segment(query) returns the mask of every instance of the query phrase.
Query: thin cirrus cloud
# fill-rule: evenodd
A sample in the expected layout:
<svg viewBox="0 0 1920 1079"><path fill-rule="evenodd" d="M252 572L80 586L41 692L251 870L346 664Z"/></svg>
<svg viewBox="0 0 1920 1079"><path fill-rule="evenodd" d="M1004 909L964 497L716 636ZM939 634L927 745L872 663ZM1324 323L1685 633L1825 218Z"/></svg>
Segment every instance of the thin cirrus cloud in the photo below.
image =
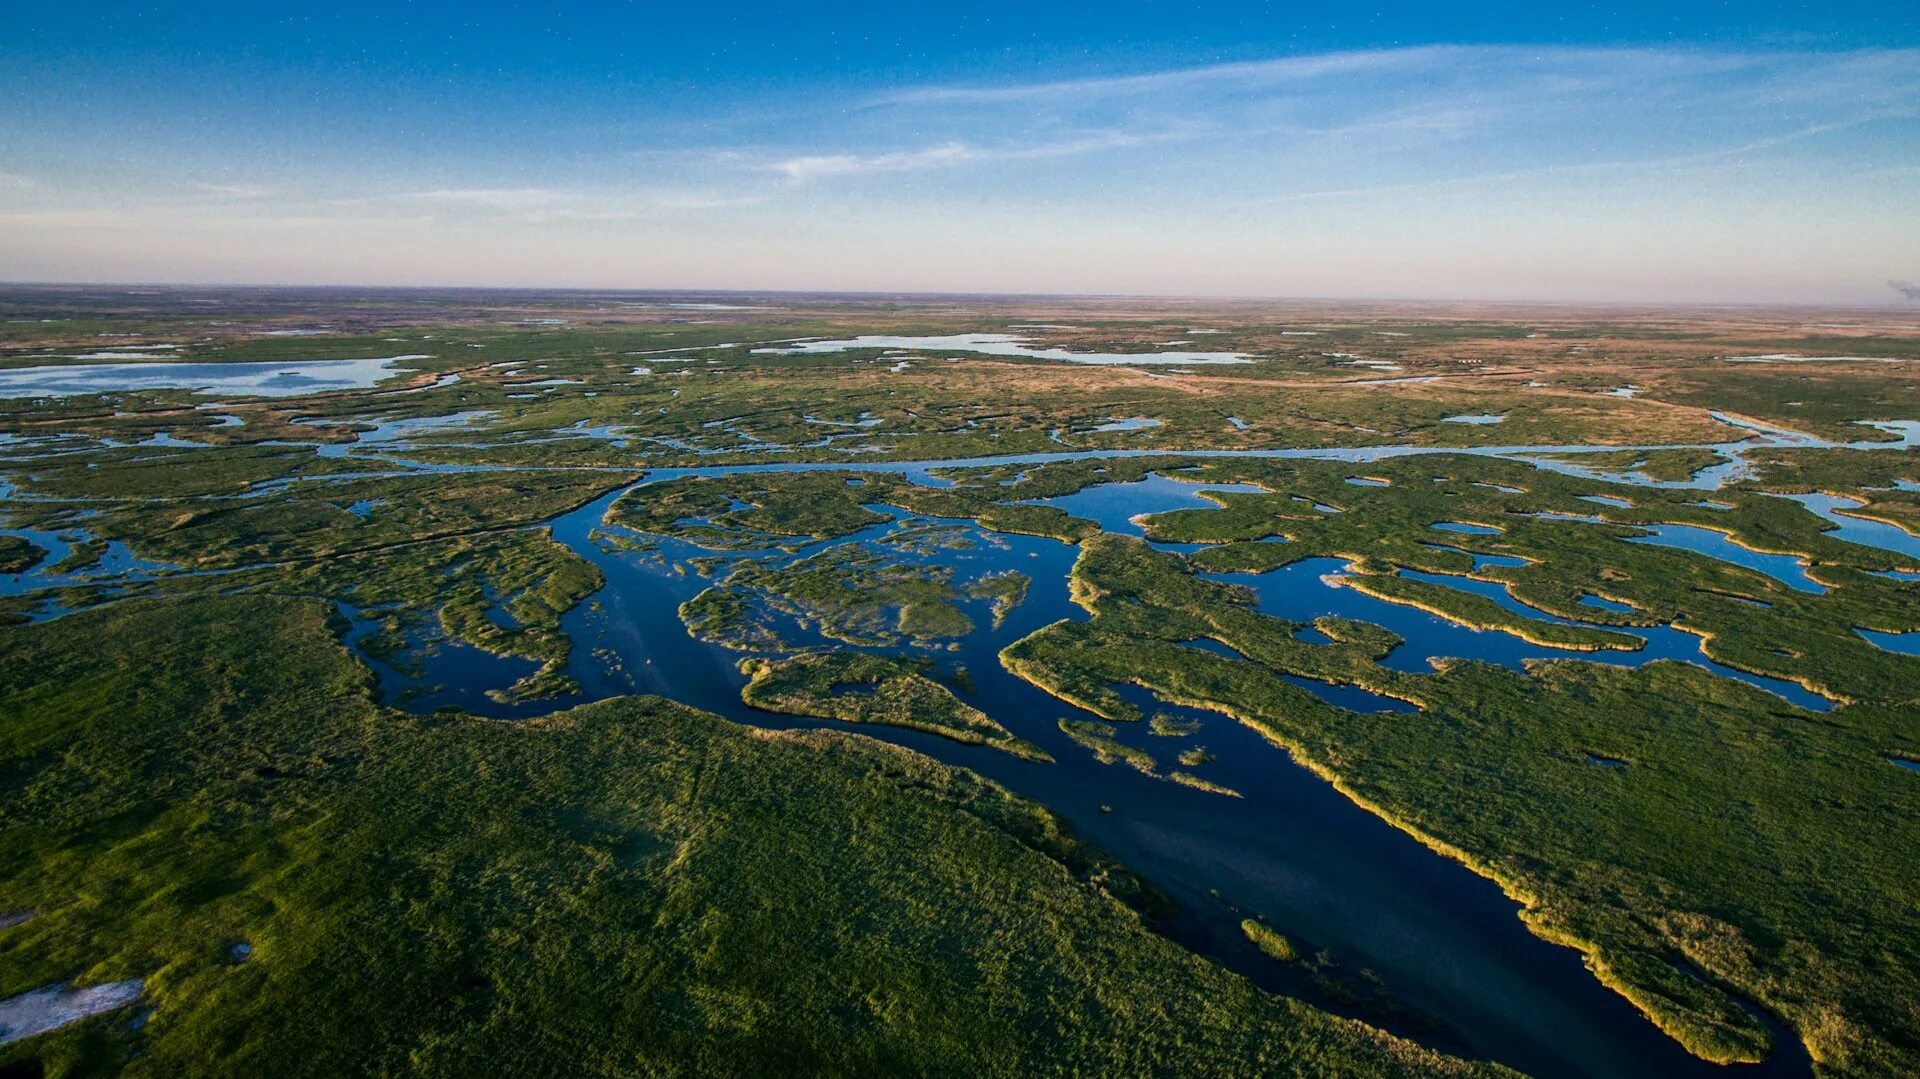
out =
<svg viewBox="0 0 1920 1079"><path fill-rule="evenodd" d="M1433 46L1394 50L1371 50L1200 66L1118 76L1037 81L995 86L930 86L891 91L874 96L863 105L868 108L932 105L1056 102L1123 97L1146 97L1207 87L1234 86L1277 86L1336 76L1351 76L1433 68L1472 51L1452 46Z"/></svg>
<svg viewBox="0 0 1920 1079"><path fill-rule="evenodd" d="M370 211L416 216L424 213L428 219L498 219L530 224L635 221L663 214L716 210L761 204L765 196L690 189L635 191L531 186L490 188L438 188L324 199L317 204L337 212Z"/></svg>
<svg viewBox="0 0 1920 1079"><path fill-rule="evenodd" d="M206 195L237 199L266 199L272 192L270 188L261 185L222 183L195 181L191 186L196 190Z"/></svg>
<svg viewBox="0 0 1920 1079"><path fill-rule="evenodd" d="M1133 147L1187 137L1187 132L1163 131L1154 133L1108 132L1011 146L983 147L956 140L922 149L869 154L850 153L796 156L774 161L768 168L794 181L873 173L908 172L985 162L1031 161L1040 159L1069 157L1085 153Z"/></svg>
<svg viewBox="0 0 1920 1079"><path fill-rule="evenodd" d="M791 181L1057 158L1171 142L1218 141L1269 153L1327 153L1342 140L1373 176L1393 153L1418 153L1438 144L1477 144L1485 163L1512 172L1523 155L1542 167L1568 163L1539 156L1666 158L1689 152L1744 152L1803 139L1803 131L1831 132L1908 116L1920 100L1920 50L1870 50L1842 53L1748 53L1693 50L1433 46L1233 63L1128 75L975 86L916 87L873 94L817 137L839 137L857 148L784 156L771 166ZM1312 164L1339 166L1336 156Z"/></svg>

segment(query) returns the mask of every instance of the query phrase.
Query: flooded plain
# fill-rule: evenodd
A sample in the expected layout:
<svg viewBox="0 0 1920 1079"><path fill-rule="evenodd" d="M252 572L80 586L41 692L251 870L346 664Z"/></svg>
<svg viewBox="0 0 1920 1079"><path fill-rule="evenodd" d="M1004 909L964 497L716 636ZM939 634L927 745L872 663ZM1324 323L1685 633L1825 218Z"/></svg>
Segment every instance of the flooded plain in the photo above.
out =
<svg viewBox="0 0 1920 1079"><path fill-rule="evenodd" d="M867 726L860 731L975 770L1048 807L1181 902L1168 933L1271 988L1316 1000L1317 988L1260 955L1239 933L1240 919L1258 914L1350 973L1370 972L1408 1014L1376 1021L1432 1044L1548 1075L1719 1074L1726 1070L1695 1060L1587 971L1578 953L1533 936L1498 887L1361 809L1250 729L1219 713L1173 706L1126 686L1133 702L1195 730L1178 741L1143 723L1113 725L1115 739L1157 761L1152 773L1099 761L1060 729L1060 720L1100 720L1006 672L999 650L1055 621L1088 617L1068 596L1068 576L1079 549L1052 539L987 532L970 521L933 519L874 502L884 519L848 537L721 552L622 528L606 517L623 488L539 526L602 572L604 586L561 618L573 646L565 671L579 689L558 699L512 702L503 692L536 666L422 633L398 656L364 649L386 611L343 609L344 641L367 661L388 704L425 713L445 706L506 720L627 693L657 693L747 724L776 727L837 726L747 708L738 660L832 646L911 656L962 689L962 699L1055 758L1046 764L913 731ZM803 616L773 616L783 650L734 649L691 635L678 608L743 564L776 567L848 546L891 564L949 574L970 629L940 640L859 646L830 641ZM1390 628L1405 641L1381 661L1394 670L1422 675L1447 656L1519 669L1533 659L1565 659L1636 666L1661 658L1693 663L1819 712L1831 704L1799 686L1723 667L1703 655L1700 638L1668 626L1625 629L1645 641L1640 651L1578 652L1530 643L1502 630L1478 630L1342 586L1344 560L1312 557L1265 573L1209 575L1253 589L1260 611L1300 624L1333 614ZM1221 497L1267 493L1257 485L1189 482L1156 471L1141 481L1106 483L1043 501L1116 533L1139 536L1144 515L1216 506ZM655 468L636 487L679 477L786 471L841 471L857 487L862 473L888 472L931 487L951 487L953 469L1149 455L1142 451L1079 451L966 460ZM86 535L72 531L27 535L50 553L34 570L0 579L0 591L18 593L81 585L127 586L166 572L115 546L74 576L53 570ZM1577 473L1579 466L1541 456L1620 447L1378 448L1164 454L1169 459L1238 457L1371 461L1423 453L1486 453ZM1795 558L1749 552L1708 529L1647 537L1748 566L1802 589L1818 588ZM477 415L383 425L363 436L371 453L327 445L326 456L364 456L403 473L449 468L411 464L402 457L408 436L465 426ZM1844 529L1837 538L1910 554L1914 537L1843 513L1847 505L1814 497L1801 503ZM1355 687L1291 679L1329 703L1360 712L1413 711L1415 706ZM997 620L987 599L966 594L966 584L1015 570L1032 580L1025 599ZM1523 604L1498 583L1426 573L1418 579L1478 594L1530 618L1582 626ZM1796 1040L1775 1025L1776 1052L1743 1075L1806 1074L1810 1065ZM1168 781L1177 753L1197 745L1211 758L1196 770L1237 798ZM1496 535L1485 523L1441 522L1430 545L1448 547L1448 534ZM1743 446L1730 443L1721 477L1734 473ZM1872 634L1880 647L1905 651L1902 635ZM1516 561L1480 554L1474 569ZM1611 611L1621 606L1596 595L1588 606ZM1157 544L1180 553L1195 545Z"/></svg>

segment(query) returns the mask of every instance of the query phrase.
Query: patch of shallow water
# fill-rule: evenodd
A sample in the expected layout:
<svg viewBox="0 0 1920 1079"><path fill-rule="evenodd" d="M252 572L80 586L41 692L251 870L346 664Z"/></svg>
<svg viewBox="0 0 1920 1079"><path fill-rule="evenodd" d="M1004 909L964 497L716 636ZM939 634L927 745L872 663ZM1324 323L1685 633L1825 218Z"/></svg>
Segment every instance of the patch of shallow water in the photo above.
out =
<svg viewBox="0 0 1920 1079"><path fill-rule="evenodd" d="M1870 363L1895 363L1902 362L1899 358L1891 357L1851 356L1840 355L1832 356L1810 356L1786 353L1766 354L1723 357L1724 362L1735 363L1845 363L1849 362Z"/></svg>
<svg viewBox="0 0 1920 1079"><path fill-rule="evenodd" d="M1485 554L1446 544L1423 543L1422 546L1435 550L1446 551L1467 555L1473 560L1472 570L1476 573L1488 567L1519 568L1530 564L1528 559L1516 556Z"/></svg>
<svg viewBox="0 0 1920 1079"><path fill-rule="evenodd" d="M1187 509L1218 509L1218 504L1202 496L1211 492L1267 494L1267 489L1249 484L1225 483L1194 484L1154 473L1139 481L1096 484L1071 494L1022 503L1055 507L1077 517L1096 522L1106 532L1141 537L1146 533L1137 519L1169 511Z"/></svg>
<svg viewBox="0 0 1920 1079"><path fill-rule="evenodd" d="M0 574L0 596L23 595L42 590L70 586L112 586L139 583L175 570L177 566L139 559L123 541L109 539L97 560L68 572L60 572L54 568L72 555L76 546L93 541L93 535L80 526L55 530L24 528L0 529L0 534L20 536L47 552L36 565L21 573Z"/></svg>
<svg viewBox="0 0 1920 1079"><path fill-rule="evenodd" d="M0 1044L7 1044L63 1027L90 1017L119 1009L137 1001L145 989L142 980L127 980L80 988L57 983L0 1001Z"/></svg>
<svg viewBox="0 0 1920 1079"><path fill-rule="evenodd" d="M1326 682L1284 673L1281 678L1288 683L1312 692L1323 701L1334 706L1361 713L1403 713L1418 712L1418 707L1412 703L1376 693L1359 686Z"/></svg>
<svg viewBox="0 0 1920 1079"><path fill-rule="evenodd" d="M1034 358L1095 365L1185 364L1247 364L1253 362L1251 355L1235 352L1188 352L1184 351L1128 354L1084 353L1055 348L1035 348L1027 338L997 333L966 333L944 336L917 336L865 335L850 339L800 342L782 347L764 347L751 350L757 354L784 355L812 355L842 352L857 349L908 349L920 351L955 351L997 356Z"/></svg>
<svg viewBox="0 0 1920 1079"><path fill-rule="evenodd" d="M1577 602L1584 606L1616 613L1630 613L1636 609L1630 604L1612 600L1592 593L1582 593Z"/></svg>
<svg viewBox="0 0 1920 1079"><path fill-rule="evenodd" d="M1863 638L1883 650L1905 655L1920 656L1920 631L1912 631L1900 633L1877 631L1860 628L1855 631Z"/></svg>
<svg viewBox="0 0 1920 1079"><path fill-rule="evenodd" d="M1920 537L1890 523L1855 516L1841 511L1862 507L1865 503L1859 499L1819 493L1780 496L1796 502L1835 526L1828 534L1840 540L1920 559Z"/></svg>
<svg viewBox="0 0 1920 1079"><path fill-rule="evenodd" d="M1806 562L1794 555L1759 552L1738 544L1722 532L1698 526L1672 524L1644 525L1653 535L1628 537L1626 541L1682 549L1757 571L1799 591L1823 595L1828 589L1806 575Z"/></svg>
<svg viewBox="0 0 1920 1079"><path fill-rule="evenodd" d="M1156 428L1162 426L1162 421L1156 418L1140 417L1130 417L1110 421L1090 428L1091 432L1122 432Z"/></svg>
<svg viewBox="0 0 1920 1079"><path fill-rule="evenodd" d="M0 369L0 398L60 397L94 393L118 393L154 390L185 390L202 395L283 397L338 390L365 389L402 372L397 363L432 358L424 355L407 355L387 358L280 362L244 362L228 363L164 362L120 364L82 364Z"/></svg>

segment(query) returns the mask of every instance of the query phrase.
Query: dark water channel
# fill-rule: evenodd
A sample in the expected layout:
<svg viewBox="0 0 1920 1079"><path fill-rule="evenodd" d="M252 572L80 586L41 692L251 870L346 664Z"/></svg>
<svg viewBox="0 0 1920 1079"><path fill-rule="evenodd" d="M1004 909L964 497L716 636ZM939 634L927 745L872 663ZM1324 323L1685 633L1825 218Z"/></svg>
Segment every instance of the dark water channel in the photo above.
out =
<svg viewBox="0 0 1920 1079"><path fill-rule="evenodd" d="M1241 918L1258 914L1310 953L1324 948L1347 975L1368 970L1408 1015L1385 1024L1443 1049L1493 1059L1540 1075L1676 1075L1725 1073L1691 1057L1585 970L1580 955L1529 934L1497 887L1364 811L1249 729L1220 714L1162 705L1132 686L1125 689L1144 710L1191 718L1201 729L1186 738L1157 737L1145 723L1115 725L1119 740L1154 755L1164 775L1182 749L1200 744L1216 759L1191 770L1242 795L1236 798L1188 788L1119 764L1103 765L1058 729L1060 718L1097 719L1004 672L996 657L1002 647L1056 620L1087 617L1067 599L1067 577L1077 548L1053 540L987 533L967 522L941 522L961 546L901 544L901 535L930 521L881 505L890 519L852 536L791 551L715 552L670 539L624 533L602 521L617 492L551 522L554 538L601 568L606 585L562 619L575 648L567 670L582 690L567 698L502 705L487 695L531 671L531 664L445 643L410 659L418 678L376 661L389 699L420 711L451 704L485 715L514 718L625 693L656 693L751 725L781 727L839 726L757 711L740 702L739 653L694 638L676 608L728 572L724 566L703 577L688 565L692 558L798 560L840 543L861 543L901 561L950 566L957 586L991 572L1016 569L1033 579L1028 597L995 629L985 600L961 603L977 626L951 649L889 648L929 658L944 675L964 666L974 688L961 697L1057 758L1048 765L911 731L863 726L861 732L973 769L1046 806L1178 901L1182 910L1163 927L1171 936L1276 990L1317 999L1300 974L1255 952L1237 929ZM1525 656L1558 654L1504 634L1477 632L1319 580L1339 565L1316 561L1262 575L1235 576L1259 590L1262 610L1298 621L1334 612L1387 625L1408 639L1388 664L1424 670L1433 655L1468 656L1511 665ZM1133 513L1208 505L1197 492L1221 487L1156 480L1081 493L1073 509L1135 534ZM1298 683L1342 706L1372 710L1406 706L1362 691L1303 681ZM1742 1074L1804 1074L1808 1066L1798 1044L1782 1030L1774 1059ZM802 648L832 643L790 620L777 628L784 640ZM1126 487L1147 496L1130 509ZM609 535L646 545L624 550Z"/></svg>

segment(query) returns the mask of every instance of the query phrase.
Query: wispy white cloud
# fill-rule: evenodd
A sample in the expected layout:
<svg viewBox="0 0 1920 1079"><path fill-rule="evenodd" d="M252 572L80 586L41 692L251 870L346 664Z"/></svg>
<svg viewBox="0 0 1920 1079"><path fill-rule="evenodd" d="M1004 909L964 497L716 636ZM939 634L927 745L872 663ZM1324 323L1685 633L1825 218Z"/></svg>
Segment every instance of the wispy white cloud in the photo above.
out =
<svg viewBox="0 0 1920 1079"><path fill-rule="evenodd" d="M520 210L551 205L560 199L560 193L553 189L542 187L516 187L512 188L441 188L375 197L399 201L500 210Z"/></svg>
<svg viewBox="0 0 1920 1079"><path fill-rule="evenodd" d="M902 172L964 163L977 160L982 156L980 151L961 142L949 142L919 150L864 155L843 153L837 154L802 155L775 162L771 168L792 180L801 181L824 177L879 172Z"/></svg>
<svg viewBox="0 0 1920 1079"><path fill-rule="evenodd" d="M765 166L791 180L808 180L872 173L902 173L992 161L1039 161L1053 157L1069 157L1191 138L1197 131L1188 126L1149 132L1105 131L1004 146L978 146L969 142L945 142L919 150L902 150L880 154L815 154L779 159Z"/></svg>
<svg viewBox="0 0 1920 1079"><path fill-rule="evenodd" d="M432 215L452 220L465 219L541 224L633 221L675 213L687 213L756 205L767 200L765 195L694 188L620 189L530 186L486 188L436 188L330 198L311 204L316 208L344 214Z"/></svg>
<svg viewBox="0 0 1920 1079"><path fill-rule="evenodd" d="M1526 48L1511 46L1434 46L1291 57L1119 75L972 86L911 87L869 96L837 123L821 124L813 137L845 148L763 156L762 167L794 182L1000 163L1018 163L1174 142L1219 142L1181 154L1142 153L1135 160L1150 170L1211 158L1233 174L1265 166L1276 185L1324 185L1277 197L1302 200L1349 192L1414 188L1425 180L1404 173L1468 167L1492 176L1531 175L1538 169L1655 167L1684 152L1735 157L1907 114L1920 105L1920 49L1790 53L1664 48Z"/></svg>
<svg viewBox="0 0 1920 1079"><path fill-rule="evenodd" d="M846 153L796 156L773 161L768 168L794 181L870 173L905 172L995 161L1026 161L1065 157L1190 137L1190 130L1171 129L1147 133L1116 131L1094 133L1029 143L987 147L960 141L950 141L922 149L871 154Z"/></svg>
<svg viewBox="0 0 1920 1079"><path fill-rule="evenodd" d="M1402 182L1289 192L1262 200L1268 204L1321 201L1500 185L1560 176L1637 172L1672 172L1720 165L1733 166L1761 152L1882 121L1920 117L1920 109L1884 110L1840 121L1811 125L1795 130L1730 146L1713 148L1696 152L1634 160L1597 160ZM1920 171L1920 165L1903 168L1870 170L1862 175L1884 175Z"/></svg>
<svg viewBox="0 0 1920 1079"><path fill-rule="evenodd" d="M1472 52L1454 45L1403 49L1358 51L1212 65L1117 76L1043 81L993 86L933 86L905 89L879 95L866 102L867 107L1044 102L1151 96L1227 84L1273 86L1323 78L1415 70Z"/></svg>
<svg viewBox="0 0 1920 1079"><path fill-rule="evenodd" d="M34 180L22 174L0 171L0 190L12 189L16 190L29 188L37 185Z"/></svg>
<svg viewBox="0 0 1920 1079"><path fill-rule="evenodd" d="M272 192L270 188L258 185L214 183L196 181L191 186L205 194L237 199L260 199L268 197Z"/></svg>

